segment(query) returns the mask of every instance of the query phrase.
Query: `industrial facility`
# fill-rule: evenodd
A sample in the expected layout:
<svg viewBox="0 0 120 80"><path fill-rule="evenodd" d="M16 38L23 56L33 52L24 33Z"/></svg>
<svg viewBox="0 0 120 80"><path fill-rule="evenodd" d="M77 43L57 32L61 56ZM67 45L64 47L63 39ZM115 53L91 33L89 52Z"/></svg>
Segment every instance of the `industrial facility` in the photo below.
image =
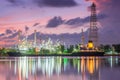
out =
<svg viewBox="0 0 120 80"><path fill-rule="evenodd" d="M18 41L17 50L21 53L26 53L24 54L29 53L27 54L31 53L35 53L37 54L42 53L40 54L45 53L43 54L48 53L64 53L62 52L67 50L65 50L65 47L63 51L62 50L62 45L63 47L66 46L60 42L63 42L59 40L58 40L55 42L52 41L51 38L49 38L46 40L40 40L42 41L38 43L37 41L36 32L38 31L34 30L34 37L33 41L29 41L28 38L27 34L24 39L23 37L22 41L21 38L21 32L19 29L18 36ZM89 39L87 43L85 43L85 39L83 31L83 28L82 31L81 41L80 45L77 46L80 48L74 49L72 51L76 50L74 51L81 51L79 50L84 51L90 50L88 51L92 50L90 51L96 51L98 46L98 31L97 24L96 9L96 5L93 3L91 6L91 10L90 23L89 32L89 36L88 40ZM74 48L73 45L72 48Z"/></svg>

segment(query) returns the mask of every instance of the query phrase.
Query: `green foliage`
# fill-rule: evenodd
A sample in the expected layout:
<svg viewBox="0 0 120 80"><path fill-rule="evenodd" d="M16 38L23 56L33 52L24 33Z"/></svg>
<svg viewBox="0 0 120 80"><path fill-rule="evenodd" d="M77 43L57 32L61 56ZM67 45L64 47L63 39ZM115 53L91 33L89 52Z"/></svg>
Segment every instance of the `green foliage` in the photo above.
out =
<svg viewBox="0 0 120 80"><path fill-rule="evenodd" d="M31 49L30 49L26 52L29 54L35 54L35 48Z"/></svg>
<svg viewBox="0 0 120 80"><path fill-rule="evenodd" d="M75 45L75 49L79 50L80 48L80 46L79 45Z"/></svg>
<svg viewBox="0 0 120 80"><path fill-rule="evenodd" d="M68 49L67 51L66 49L62 52L66 54L67 52L68 54Z"/></svg>
<svg viewBox="0 0 120 80"><path fill-rule="evenodd" d="M74 46L72 45L69 46L71 47L67 49L68 51L68 53L72 53L74 49Z"/></svg>
<svg viewBox="0 0 120 80"><path fill-rule="evenodd" d="M104 51L107 52L111 51L111 46L109 45L105 45L104 47Z"/></svg>
<svg viewBox="0 0 120 80"><path fill-rule="evenodd" d="M104 45L102 44L97 48L100 50L104 51Z"/></svg>
<svg viewBox="0 0 120 80"><path fill-rule="evenodd" d="M47 49L41 49L40 52L40 54L50 54L50 51Z"/></svg>
<svg viewBox="0 0 120 80"><path fill-rule="evenodd" d="M120 44L115 44L117 45L113 44L112 46L113 46L116 52L120 53Z"/></svg>
<svg viewBox="0 0 120 80"><path fill-rule="evenodd" d="M7 52L8 50L4 48L0 49L0 55L3 56L7 56Z"/></svg>
<svg viewBox="0 0 120 80"><path fill-rule="evenodd" d="M61 52L64 53L64 49L65 49L64 45L61 45Z"/></svg>

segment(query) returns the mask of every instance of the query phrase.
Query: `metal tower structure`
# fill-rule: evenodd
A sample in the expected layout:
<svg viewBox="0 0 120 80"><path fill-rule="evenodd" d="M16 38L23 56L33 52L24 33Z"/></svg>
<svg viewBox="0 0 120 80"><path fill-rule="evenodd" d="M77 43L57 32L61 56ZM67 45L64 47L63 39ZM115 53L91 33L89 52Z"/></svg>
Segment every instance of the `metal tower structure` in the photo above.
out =
<svg viewBox="0 0 120 80"><path fill-rule="evenodd" d="M21 39L21 30L18 30L18 43L19 45L21 41L20 37Z"/></svg>
<svg viewBox="0 0 120 80"><path fill-rule="evenodd" d="M34 47L36 47L37 38L36 35L36 30L34 30Z"/></svg>
<svg viewBox="0 0 120 80"><path fill-rule="evenodd" d="M90 22L90 26L89 37L89 41L92 41L95 47L99 46L98 45L98 33L97 22L96 9L96 5L93 3L91 6L91 13Z"/></svg>
<svg viewBox="0 0 120 80"><path fill-rule="evenodd" d="M85 39L83 29L81 29L82 33L81 38L81 44L84 46Z"/></svg>

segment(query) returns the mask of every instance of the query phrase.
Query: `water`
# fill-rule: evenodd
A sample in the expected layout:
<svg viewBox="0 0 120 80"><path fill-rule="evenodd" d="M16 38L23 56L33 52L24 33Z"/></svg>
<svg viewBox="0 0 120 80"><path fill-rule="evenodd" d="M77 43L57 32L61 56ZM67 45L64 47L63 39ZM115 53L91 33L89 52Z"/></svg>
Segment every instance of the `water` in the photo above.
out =
<svg viewBox="0 0 120 80"><path fill-rule="evenodd" d="M0 58L0 80L120 80L120 57L116 57L118 56L114 57L15 57L17 58L13 57L9 58L5 57L6 58Z"/></svg>

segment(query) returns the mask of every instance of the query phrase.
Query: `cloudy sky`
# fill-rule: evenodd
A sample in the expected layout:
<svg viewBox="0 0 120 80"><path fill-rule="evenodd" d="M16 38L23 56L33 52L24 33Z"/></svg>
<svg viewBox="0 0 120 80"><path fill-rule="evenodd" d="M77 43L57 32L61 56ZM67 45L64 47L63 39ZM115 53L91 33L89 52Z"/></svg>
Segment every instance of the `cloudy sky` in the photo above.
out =
<svg viewBox="0 0 120 80"><path fill-rule="evenodd" d="M107 44L112 43L110 44L116 43L120 43L120 38L119 34L120 28L120 24L119 19L120 21L119 6L120 0L0 0L0 44L1 46L6 45L11 45L16 43L17 39L17 34L18 30L21 30L22 31L22 35L26 35L26 31L30 39L32 38L34 30L37 30L38 34L38 35L42 35L43 37L48 36L52 37L53 39L60 38L62 37L60 36L64 36L64 40L65 42L69 42L69 44L73 44L80 43L81 39L80 41L81 35L80 37L81 29L84 29L85 33L86 34L87 34L89 26L89 22L90 10L89 8L93 1L97 6L97 16L98 20L99 36L99 42L102 43Z"/></svg>

